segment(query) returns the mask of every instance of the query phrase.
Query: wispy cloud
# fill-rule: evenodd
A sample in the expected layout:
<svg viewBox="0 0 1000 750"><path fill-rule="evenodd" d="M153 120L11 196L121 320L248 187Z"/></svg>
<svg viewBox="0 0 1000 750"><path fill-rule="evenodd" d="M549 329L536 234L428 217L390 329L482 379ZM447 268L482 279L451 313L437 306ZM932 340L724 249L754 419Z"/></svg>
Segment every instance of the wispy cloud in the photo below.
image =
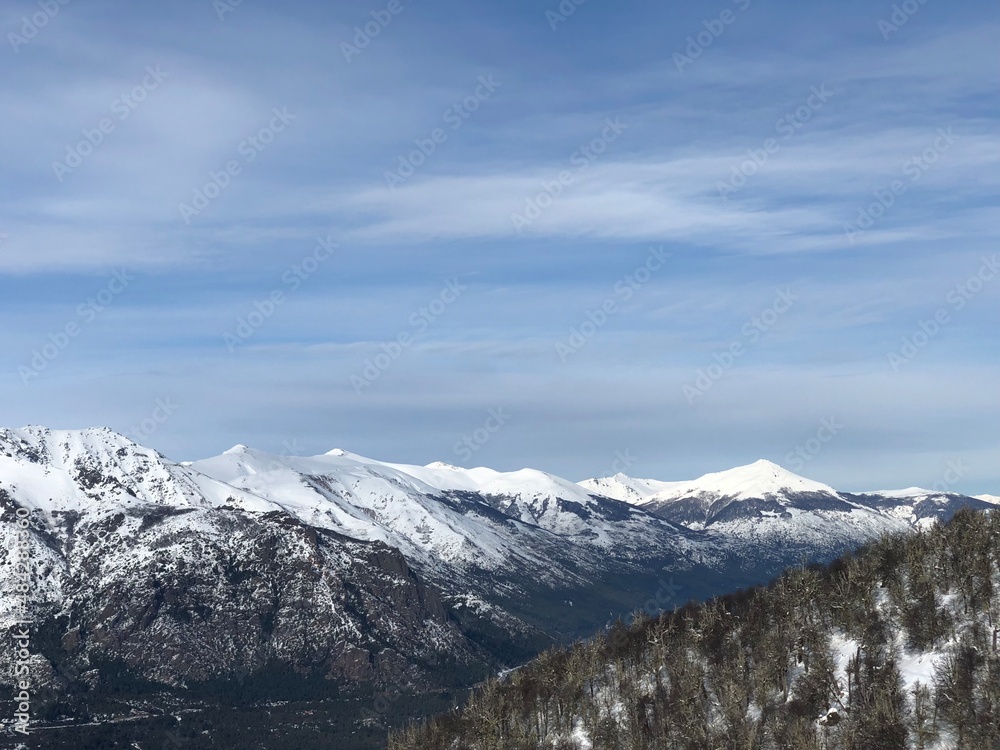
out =
<svg viewBox="0 0 1000 750"><path fill-rule="evenodd" d="M701 27L707 11L697 6L584 6L554 34L540 9L449 2L409 7L349 64L339 49L368 11L309 2L278 9L243 2L221 22L207 1L131 8L69 3L30 44L3 51L0 210L0 288L5 296L0 393L14 422L138 424L160 397L186 404L150 439L179 457L194 457L239 441L274 446L289 436L305 437L318 452L338 444L379 457L421 461L446 457L456 434L498 402L517 407L518 416L481 458L507 468L529 463L580 477L625 445L645 457L637 472L680 478L748 459L746 445L778 461L833 408L850 425L809 470L843 487L916 482L938 458L973 457L969 488L996 492L995 439L984 416L995 403L996 352L986 347L998 298L984 291L900 373L886 366L886 354L940 306L944 295L998 248L997 11L991 4L930 4L887 41L876 23L889 10L854 0L831 7L756 3L682 73L671 56ZM788 284L802 297L693 409L680 388ZM471 288L362 395L350 388L349 375L407 327L408 316L454 277ZM233 354L221 338L309 252L317 236L334 238L343 248ZM649 251L662 244L671 259L567 364L553 350ZM26 388L16 369L76 315L75 308L123 267L137 280ZM391 190L383 176L439 127L449 128L425 164ZM240 172L189 221L178 210L235 158ZM239 147L266 126L274 108L287 108L297 119L249 160ZM453 130L444 117L473 94L481 75L503 83ZM0 13L4 32L19 29L30 2ZM89 151L61 180L52 164ZM167 73L154 87L146 78L151 65ZM821 107L807 104L816 88L825 91ZM747 179L729 193L735 169ZM942 129L955 141L936 148Z"/></svg>

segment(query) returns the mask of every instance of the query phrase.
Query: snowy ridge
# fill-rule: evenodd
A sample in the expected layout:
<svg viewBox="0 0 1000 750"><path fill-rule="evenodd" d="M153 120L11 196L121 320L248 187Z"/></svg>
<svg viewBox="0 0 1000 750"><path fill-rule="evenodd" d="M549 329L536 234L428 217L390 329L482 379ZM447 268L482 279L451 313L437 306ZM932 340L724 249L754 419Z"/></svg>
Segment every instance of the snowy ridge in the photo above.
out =
<svg viewBox="0 0 1000 750"><path fill-rule="evenodd" d="M731 540L739 540L769 547L782 546L817 550L843 548L876 538L885 533L901 533L947 519L960 507L984 508L986 502L953 493L941 493L915 488L858 495L840 492L828 485L799 476L769 461L759 460L751 464L720 472L714 472L687 482L659 482L655 480L638 480L620 474L610 478L587 480L580 485L595 491L599 490L642 509L695 530L713 529Z"/></svg>
<svg viewBox="0 0 1000 750"><path fill-rule="evenodd" d="M770 495L787 495L793 493L819 493L838 496L837 491L827 485L799 476L769 461L762 459L751 464L720 472L707 474L692 482L682 484L659 493L655 497L662 499L695 495L702 493L710 493L739 500L766 497Z"/></svg>
<svg viewBox="0 0 1000 750"><path fill-rule="evenodd" d="M653 502L663 503L682 498L705 496L723 497L735 500L756 499L771 496L785 496L796 493L820 493L838 497L838 492L829 486L797 475L772 462L762 459L753 463L724 471L709 473L694 480L667 482L644 479L634 479L621 474L608 478L587 480L579 484L595 491L603 490L608 496L638 505L643 505Z"/></svg>
<svg viewBox="0 0 1000 750"><path fill-rule="evenodd" d="M54 536L67 542L76 516L94 522L123 514L133 517L170 512L232 508L255 514L285 514L310 527L364 542L380 542L400 551L411 564L450 594L484 594L491 588L518 595L512 581L528 579L538 586L586 585L609 568L608 553L627 566L672 556L682 569L707 558L685 529L607 498L597 497L573 482L531 469L505 473L486 468L464 469L440 463L422 467L380 462L339 448L314 457L280 456L238 445L213 458L180 464L105 428L74 431L30 427L0 432L0 490L13 504L36 512Z"/></svg>
<svg viewBox="0 0 1000 750"><path fill-rule="evenodd" d="M379 541L401 550L407 557L429 568L445 563L473 563L486 569L518 564L554 570L544 552L548 540L540 529L509 519L498 521L487 505L462 512L436 499L444 489L474 488L483 483L493 485L497 491L536 497L543 493L542 487L573 489L581 498L587 495L573 484L530 472L517 481L492 471L479 482L472 479L432 484L392 466L340 450L310 458L276 456L238 444L215 458L179 464L106 428L66 431L30 427L0 432L0 487L15 504L49 517L51 530L60 533L52 516L73 513L101 516L153 506L183 510L233 507L255 513L284 512L307 524L363 541ZM540 480L534 489L527 480ZM427 479L435 470L425 469Z"/></svg>
<svg viewBox="0 0 1000 750"><path fill-rule="evenodd" d="M396 467L339 449L316 457L279 456L239 446L217 457L194 462L191 469L269 501L307 524L366 541L378 540L399 549L416 562L433 567L439 559L447 563L472 563L494 569L518 560L539 565L544 561L532 552L531 545L512 546L511 537L529 536L535 532L527 528L511 529L475 512L462 513L436 499L442 489L425 481L435 472L431 469L421 478Z"/></svg>
<svg viewBox="0 0 1000 750"><path fill-rule="evenodd" d="M660 493L667 492L686 483L633 478L619 472L612 477L588 479L578 483L589 491L635 505L639 505L652 496Z"/></svg>
<svg viewBox="0 0 1000 750"><path fill-rule="evenodd" d="M0 430L0 486L16 501L24 507L46 513L89 510L105 511L139 505L161 505L179 508L214 507L227 505L264 513L275 508L260 497L244 492L166 459L161 455L105 428L76 431L61 431L38 427L28 427L17 430Z"/></svg>
<svg viewBox="0 0 1000 750"><path fill-rule="evenodd" d="M483 467L467 469L439 462L423 466L382 462L339 449L316 457L274 456L240 446L217 457L192 463L193 469L273 502L306 523L361 539L377 539L402 550L417 563L431 568L441 561L497 570L520 564L539 568L549 575L556 571L546 550L559 538L627 556L646 556L650 548L699 558L681 530L664 521L594 494L577 484L533 468L504 473ZM498 527L495 510L504 516Z"/></svg>
<svg viewBox="0 0 1000 750"><path fill-rule="evenodd" d="M239 444L213 458L180 464L107 429L64 431L28 427L0 432L0 486L15 503L45 514L75 512L107 514L126 508L161 506L179 509L232 507L254 513L285 512L305 524L363 541L379 541L396 548L424 570L471 567L496 571L522 565L557 577L562 573L550 564L553 545L565 540L576 546L575 554L617 553L639 559L655 549L699 560L706 556L696 548L721 544L717 537L696 544L680 527L700 531L711 527L737 538L797 539L811 544L823 535L839 543L912 527L949 515L957 505L996 503L915 488L852 496L763 460L680 483L631 478L623 474L576 483L530 468L505 473L484 467L467 469L440 462L422 466L381 462L339 448L315 457L277 456Z"/></svg>
<svg viewBox="0 0 1000 750"><path fill-rule="evenodd" d="M0 431L0 487L18 504L45 514L75 512L106 514L149 505L183 509L233 507L254 513L285 512L303 523L363 541L378 541L398 549L425 572L471 568L499 571L519 566L556 579L574 576L551 564L553 545L569 542L574 559L611 552L637 560L655 551L703 561L712 555L705 552L726 542L715 537L695 542L681 527L698 532L712 527L737 540L794 541L804 544L849 544L945 518L961 503L996 503L914 488L854 496L799 476L765 460L687 481L669 482L618 475L576 483L530 468L505 473L484 467L467 469L440 462L421 466L382 462L338 448L316 457L279 456L238 445L213 458L180 464L107 429L64 431L30 427Z"/></svg>
<svg viewBox="0 0 1000 750"><path fill-rule="evenodd" d="M893 490L880 490L863 493L869 495L876 495L888 498L910 498L919 497L942 496L948 493L916 487L910 487L905 489Z"/></svg>

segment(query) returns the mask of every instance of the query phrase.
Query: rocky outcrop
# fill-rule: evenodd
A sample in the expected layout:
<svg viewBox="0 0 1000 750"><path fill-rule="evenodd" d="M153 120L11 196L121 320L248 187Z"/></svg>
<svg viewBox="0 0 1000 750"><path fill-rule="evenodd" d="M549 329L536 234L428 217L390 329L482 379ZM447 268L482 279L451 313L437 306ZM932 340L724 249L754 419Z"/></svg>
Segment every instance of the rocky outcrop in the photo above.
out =
<svg viewBox="0 0 1000 750"><path fill-rule="evenodd" d="M435 665L451 660L480 662L488 658L468 639L436 590L421 581L398 552L379 543L361 542L306 526L284 513L252 514L229 508L168 512L152 506L85 520L72 513L60 515L55 533L44 533L36 522L31 544L59 584L34 597L39 649L51 668L53 687L67 687L83 678L99 684L107 664L153 683L176 688L232 675L248 676L276 665L306 677L381 685L421 685L433 683ZM62 541L53 551L52 538Z"/></svg>

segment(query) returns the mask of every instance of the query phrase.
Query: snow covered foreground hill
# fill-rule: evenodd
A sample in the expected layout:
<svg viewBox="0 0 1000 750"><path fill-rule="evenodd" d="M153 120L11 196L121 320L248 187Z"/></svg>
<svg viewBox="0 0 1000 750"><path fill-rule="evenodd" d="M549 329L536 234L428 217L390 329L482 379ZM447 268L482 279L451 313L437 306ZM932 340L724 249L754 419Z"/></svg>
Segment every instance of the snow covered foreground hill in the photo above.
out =
<svg viewBox="0 0 1000 750"><path fill-rule="evenodd" d="M691 482L669 483L616 477L577 484L530 469L507 473L434 464L424 467L380 462L340 450L313 457L274 456L240 445L217 457L181 465L106 429L59 431L31 427L0 433L0 626L11 626L21 605L27 602L37 629L32 675L49 689L72 693L100 690L122 673L167 686L189 686L231 675L267 674L276 670L351 683L437 685L457 665L466 678L525 658L548 642L591 633L613 616L643 607L668 607L766 579L802 558L825 559L888 531L908 530L930 518L987 503L955 495L846 495L762 462ZM31 569L28 593L22 596L12 572L20 559ZM18 532L17 518L28 514L28 532Z"/></svg>

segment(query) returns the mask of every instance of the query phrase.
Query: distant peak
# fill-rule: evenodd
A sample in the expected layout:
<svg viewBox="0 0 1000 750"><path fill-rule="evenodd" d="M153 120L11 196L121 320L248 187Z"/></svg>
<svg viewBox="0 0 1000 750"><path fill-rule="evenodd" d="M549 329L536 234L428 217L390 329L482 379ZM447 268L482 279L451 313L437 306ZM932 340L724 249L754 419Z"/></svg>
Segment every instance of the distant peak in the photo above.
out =
<svg viewBox="0 0 1000 750"><path fill-rule="evenodd" d="M425 468L438 469L456 471L463 471L463 469L454 465L441 461L436 461L431 463L427 464Z"/></svg>
<svg viewBox="0 0 1000 750"><path fill-rule="evenodd" d="M350 455L348 451L340 448L336 448L327 452L325 455L329 456L340 457L344 457Z"/></svg>
<svg viewBox="0 0 1000 750"><path fill-rule="evenodd" d="M778 464L766 459L759 459L744 466L734 468L733 470L746 469L756 469L764 471L769 471L781 474L790 474L793 473Z"/></svg>
<svg viewBox="0 0 1000 750"><path fill-rule="evenodd" d="M249 447L243 444L237 444L223 453L223 455L235 455L242 454L246 453L250 451Z"/></svg>
<svg viewBox="0 0 1000 750"><path fill-rule="evenodd" d="M719 472L709 473L692 482L684 483L677 489L683 494L698 492L707 492L740 499L759 498L770 495L780 495L790 492L818 492L826 494L837 495L836 490L824 484L799 476L775 463L765 459L760 459L752 463Z"/></svg>
<svg viewBox="0 0 1000 750"><path fill-rule="evenodd" d="M798 475L771 461L766 459L759 459L749 464L735 467L731 469L713 473L717 476L724 475L750 475L775 477L798 478Z"/></svg>

